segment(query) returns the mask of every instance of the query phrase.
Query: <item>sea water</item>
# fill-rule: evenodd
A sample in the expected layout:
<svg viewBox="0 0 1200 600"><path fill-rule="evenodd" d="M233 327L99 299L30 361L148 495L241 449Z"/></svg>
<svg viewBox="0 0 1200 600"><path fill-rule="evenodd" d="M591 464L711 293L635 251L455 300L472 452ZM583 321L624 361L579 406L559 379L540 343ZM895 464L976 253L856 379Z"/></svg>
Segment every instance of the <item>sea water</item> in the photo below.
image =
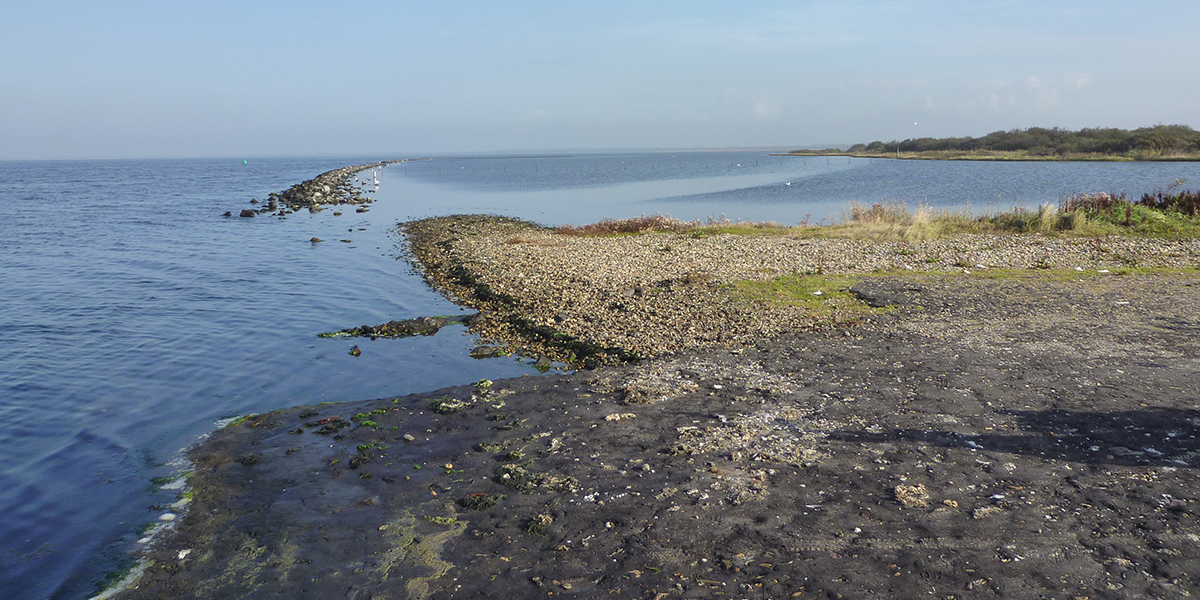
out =
<svg viewBox="0 0 1200 600"><path fill-rule="evenodd" d="M176 492L160 490L151 480L177 471L182 450L224 417L304 404L388 397L495 378L539 375L529 359L505 358L474 360L466 355L476 342L461 326L449 326L435 336L378 341L317 338L318 333L398 319L463 312L429 288L404 257L397 221L455 212L501 214L553 225L662 213L678 218L820 223L839 219L850 201L996 210L1055 202L1074 192L1125 192L1132 197L1168 186L1180 178L1200 183L1200 167L1194 163L966 163L771 156L768 152L660 152L522 156L443 157L393 164L377 172L359 174L376 200L365 214L348 207L253 218L220 216L329 169L404 156L251 159L1 162L0 173L0 474L0 598L87 598L104 575L127 560L145 524L153 522Z"/></svg>

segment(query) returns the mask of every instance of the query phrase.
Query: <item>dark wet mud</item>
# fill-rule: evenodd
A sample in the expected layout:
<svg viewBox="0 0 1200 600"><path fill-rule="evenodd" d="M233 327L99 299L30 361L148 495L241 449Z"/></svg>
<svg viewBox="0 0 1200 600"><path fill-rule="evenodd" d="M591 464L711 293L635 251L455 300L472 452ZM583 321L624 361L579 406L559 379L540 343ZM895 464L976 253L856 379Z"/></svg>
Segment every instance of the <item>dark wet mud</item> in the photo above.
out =
<svg viewBox="0 0 1200 600"><path fill-rule="evenodd" d="M122 598L908 598L1177 598L1200 592L1200 279L1179 274L1068 278L871 277L854 288L869 303L899 307L851 328L795 333L739 350L680 356L559 376L515 379L370 402L302 407L254 417L223 429L193 450L195 500L176 530L150 552L155 564Z"/></svg>

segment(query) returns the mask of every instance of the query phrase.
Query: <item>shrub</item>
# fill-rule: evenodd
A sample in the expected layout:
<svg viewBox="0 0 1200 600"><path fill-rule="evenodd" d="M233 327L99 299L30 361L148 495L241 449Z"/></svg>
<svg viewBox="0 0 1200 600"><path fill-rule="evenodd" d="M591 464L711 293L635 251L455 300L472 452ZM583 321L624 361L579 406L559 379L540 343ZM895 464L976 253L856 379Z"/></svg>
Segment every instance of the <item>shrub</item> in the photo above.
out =
<svg viewBox="0 0 1200 600"><path fill-rule="evenodd" d="M571 224L560 226L555 232L562 235L604 235L627 234L654 232L677 232L686 231L700 225L696 222L686 222L663 215L656 215L650 216L642 215L641 217L625 219L606 219L596 223L577 227Z"/></svg>
<svg viewBox="0 0 1200 600"><path fill-rule="evenodd" d="M1165 211L1171 211L1193 216L1200 215L1200 191L1184 191L1173 193L1169 191L1160 191L1154 194L1144 194L1139 203L1144 206Z"/></svg>

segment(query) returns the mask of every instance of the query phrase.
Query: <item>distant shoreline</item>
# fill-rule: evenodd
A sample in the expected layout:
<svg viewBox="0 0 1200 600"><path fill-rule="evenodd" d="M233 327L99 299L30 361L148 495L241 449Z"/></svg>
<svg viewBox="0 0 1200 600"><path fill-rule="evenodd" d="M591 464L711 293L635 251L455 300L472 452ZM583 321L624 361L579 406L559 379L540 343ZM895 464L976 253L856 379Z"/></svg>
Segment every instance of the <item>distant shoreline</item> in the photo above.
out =
<svg viewBox="0 0 1200 600"><path fill-rule="evenodd" d="M1131 130L1112 128L1087 128L1076 131L1054 128L1035 127L993 132L981 137L912 138L887 142L880 140L852 145L845 149L830 147L820 149L792 150L788 155L836 155L881 158L944 160L1109 161L1200 161L1200 133L1186 125L1157 125Z"/></svg>
<svg viewBox="0 0 1200 600"><path fill-rule="evenodd" d="M1200 161L1200 155L1158 157L1141 159L1118 155L1040 156L1029 155L1025 153L992 152L980 153L914 152L888 153L873 153L823 150L799 150L786 153L774 153L770 156L791 157L829 157L872 158L898 160L982 161L999 162L1195 162Z"/></svg>

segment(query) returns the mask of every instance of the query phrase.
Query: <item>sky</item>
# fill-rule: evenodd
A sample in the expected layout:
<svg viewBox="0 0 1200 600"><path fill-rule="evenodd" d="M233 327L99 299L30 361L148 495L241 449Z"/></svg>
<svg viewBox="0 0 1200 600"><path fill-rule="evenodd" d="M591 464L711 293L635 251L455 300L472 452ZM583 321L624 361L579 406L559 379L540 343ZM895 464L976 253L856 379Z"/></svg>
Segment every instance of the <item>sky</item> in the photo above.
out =
<svg viewBox="0 0 1200 600"><path fill-rule="evenodd" d="M443 2L374 1L76 1L7 2L0 20L0 160L29 159L368 155L395 158L440 154L566 150L820 147L921 137L980 136L993 131L1032 127L1143 127L1162 123L1200 126L1200 1L1016 0L769 1Z"/></svg>

